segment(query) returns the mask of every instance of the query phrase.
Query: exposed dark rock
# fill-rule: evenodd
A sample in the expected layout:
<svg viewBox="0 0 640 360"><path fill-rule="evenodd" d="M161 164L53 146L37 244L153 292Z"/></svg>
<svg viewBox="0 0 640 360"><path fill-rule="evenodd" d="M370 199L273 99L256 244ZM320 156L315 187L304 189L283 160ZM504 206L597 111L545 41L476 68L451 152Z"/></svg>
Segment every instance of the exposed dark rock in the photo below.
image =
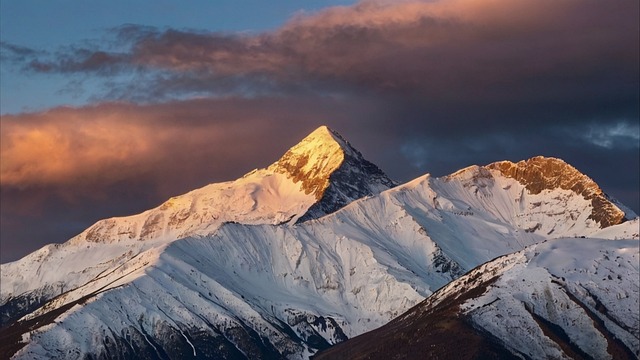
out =
<svg viewBox="0 0 640 360"><path fill-rule="evenodd" d="M34 291L9 298L4 304L0 305L0 329L16 321L25 315L35 310L41 306L47 301L55 296L55 289L51 286L47 286Z"/></svg>
<svg viewBox="0 0 640 360"><path fill-rule="evenodd" d="M74 306L78 304L83 304L89 299L95 296L95 292L72 302L66 304L40 315L27 320L20 321L16 321L7 326L0 329L0 359L8 359L27 344L22 341L22 335L31 331L52 323L57 317L66 312Z"/></svg>

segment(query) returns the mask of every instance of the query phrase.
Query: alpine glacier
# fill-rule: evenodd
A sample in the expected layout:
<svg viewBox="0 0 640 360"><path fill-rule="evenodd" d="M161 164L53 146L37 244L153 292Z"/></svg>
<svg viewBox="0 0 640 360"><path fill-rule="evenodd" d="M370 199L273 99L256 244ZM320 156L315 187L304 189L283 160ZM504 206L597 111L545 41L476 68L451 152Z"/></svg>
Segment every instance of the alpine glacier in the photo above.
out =
<svg viewBox="0 0 640 360"><path fill-rule="evenodd" d="M472 166L440 179L426 175L398 186L337 133L321 126L266 169L254 170L238 180L211 185L171 199L156 208L137 215L100 221L64 244L49 245L15 262L1 265L0 311L3 327L0 331L0 356L19 358L279 358L302 359L330 346L383 325L473 268L497 257L516 252L551 239L569 237L638 238L636 215L607 198L593 181L559 159L538 157L519 163L500 162L484 166Z"/></svg>

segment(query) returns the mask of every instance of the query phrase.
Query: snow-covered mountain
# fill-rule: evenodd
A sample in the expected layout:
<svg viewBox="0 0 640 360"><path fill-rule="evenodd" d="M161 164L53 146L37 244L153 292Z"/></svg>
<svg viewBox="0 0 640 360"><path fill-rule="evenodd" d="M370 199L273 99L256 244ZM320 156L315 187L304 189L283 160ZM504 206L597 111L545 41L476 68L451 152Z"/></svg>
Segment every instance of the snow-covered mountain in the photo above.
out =
<svg viewBox="0 0 640 360"><path fill-rule="evenodd" d="M609 238L638 238L637 232L628 220L636 215L621 209L606 197L595 183L561 160L540 157L516 164L504 162L467 168L440 179L426 175L390 189L395 184L336 133L322 126L287 152L280 160L265 169L254 171L233 182L214 184L171 199L158 207L135 216L102 220L65 244L47 246L18 261L2 265L0 303L5 326L0 332L3 354L23 358L109 357L286 358L305 358L323 348L381 326L473 268L496 257L522 250L527 246L558 237L599 236Z"/></svg>
<svg viewBox="0 0 640 360"><path fill-rule="evenodd" d="M369 162L338 134L322 125L284 154L282 158L265 169L254 170L234 181L213 184L170 199L158 207L134 216L107 219L98 222L64 244L48 245L16 262L2 265L0 296L0 325L16 319L55 296L84 284L110 269L123 265L142 252L174 240L192 236L202 236L214 233L223 223L234 222L245 224L267 224L294 223L301 218L309 219L329 213L358 198L380 192L394 184L377 167Z"/></svg>
<svg viewBox="0 0 640 360"><path fill-rule="evenodd" d="M638 240L616 240L564 238L545 241L518 252L501 257L480 266L444 287L427 299L383 327L340 344L318 355L315 359L385 359L391 357L407 359L447 358L468 359L512 358L529 359L636 359L640 356L639 273L640 249ZM634 226L637 232L638 222L636 218Z"/></svg>

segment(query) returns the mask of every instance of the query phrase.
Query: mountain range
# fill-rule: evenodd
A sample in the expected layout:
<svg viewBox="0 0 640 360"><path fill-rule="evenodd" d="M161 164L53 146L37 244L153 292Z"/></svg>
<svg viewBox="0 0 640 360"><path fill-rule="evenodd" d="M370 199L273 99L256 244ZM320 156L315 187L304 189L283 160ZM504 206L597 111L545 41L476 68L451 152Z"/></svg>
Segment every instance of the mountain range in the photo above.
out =
<svg viewBox="0 0 640 360"><path fill-rule="evenodd" d="M21 359L70 358L94 359L181 358L241 359L372 358L427 356L434 358L636 358L640 355L638 325L638 215L606 195L593 180L558 158L536 157L515 163L502 161L483 166L471 166L444 177L422 176L403 184L395 183L336 132L324 126L317 129L266 169L255 169L236 181L213 184L170 199L157 207L137 215L101 220L65 243L45 246L21 259L0 266L0 357ZM467 339L464 346L457 345L461 336Z"/></svg>

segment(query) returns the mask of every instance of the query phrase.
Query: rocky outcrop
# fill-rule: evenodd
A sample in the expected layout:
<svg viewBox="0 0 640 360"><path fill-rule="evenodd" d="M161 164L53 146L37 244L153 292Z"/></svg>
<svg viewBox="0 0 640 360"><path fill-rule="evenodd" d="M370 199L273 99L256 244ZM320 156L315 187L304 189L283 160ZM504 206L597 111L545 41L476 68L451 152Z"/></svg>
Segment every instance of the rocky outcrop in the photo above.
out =
<svg viewBox="0 0 640 360"><path fill-rule="evenodd" d="M590 201L592 205L592 212L589 218L600 224L602 229L626 221L625 213L612 203L593 180L562 160L561 159L538 156L533 158L515 163L508 161L502 161L486 165L490 169L497 170L503 175L516 180L523 185L531 194L538 194L545 190L559 189L570 190Z"/></svg>

